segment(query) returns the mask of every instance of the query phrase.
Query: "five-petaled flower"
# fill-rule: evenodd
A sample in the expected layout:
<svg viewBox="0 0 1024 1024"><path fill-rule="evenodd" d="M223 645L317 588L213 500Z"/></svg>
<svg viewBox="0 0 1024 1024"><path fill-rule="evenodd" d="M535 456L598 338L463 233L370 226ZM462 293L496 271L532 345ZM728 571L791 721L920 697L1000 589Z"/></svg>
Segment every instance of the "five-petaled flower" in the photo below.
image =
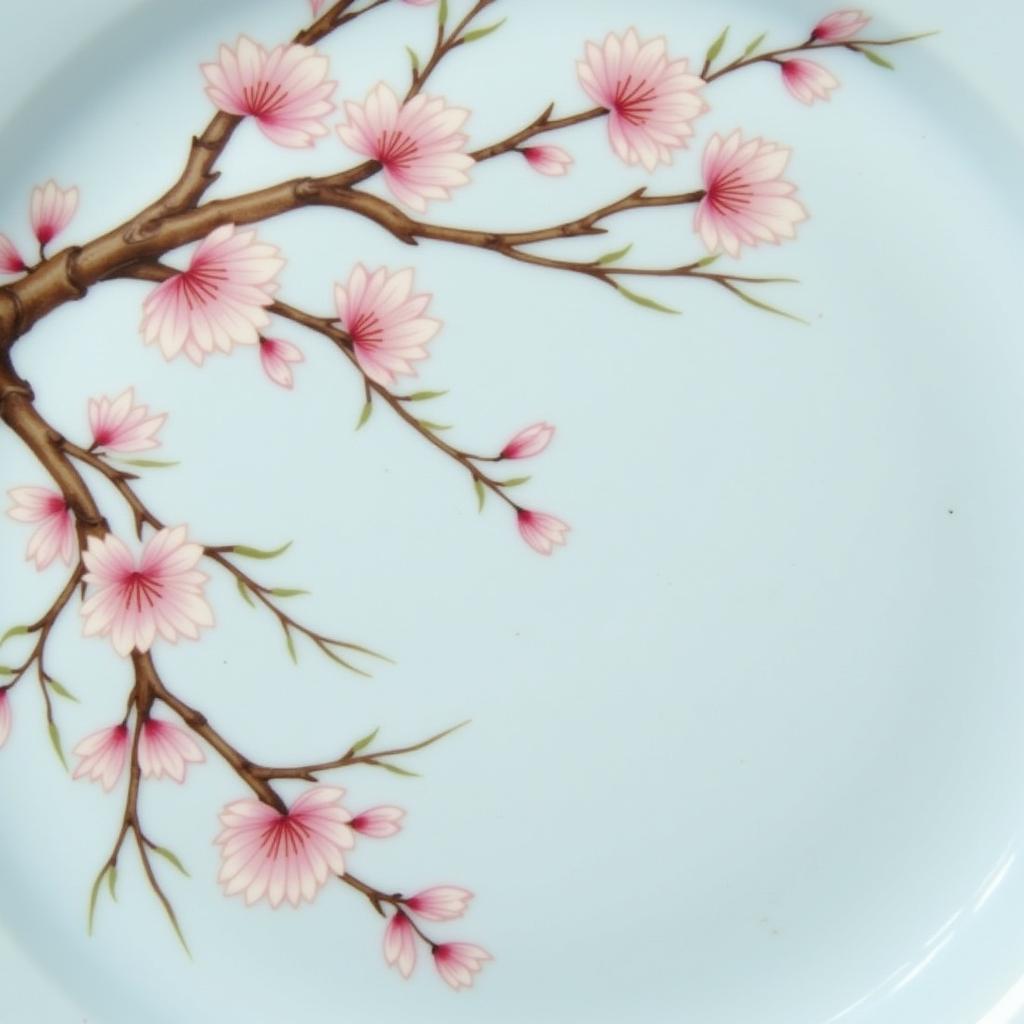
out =
<svg viewBox="0 0 1024 1024"><path fill-rule="evenodd" d="M809 106L817 99L829 101L831 91L838 87L839 82L826 68L814 62L801 59L789 59L781 62L781 72L785 86L794 97Z"/></svg>
<svg viewBox="0 0 1024 1024"><path fill-rule="evenodd" d="M372 90L364 104L345 102L348 121L337 129L341 138L351 149L380 163L388 186L399 201L420 212L426 210L428 200L449 199L452 189L469 183L468 171L474 164L473 158L462 151L468 137L460 131L469 114L468 110L447 106L443 99L418 95L403 104L387 84L381 83Z"/></svg>
<svg viewBox="0 0 1024 1024"><path fill-rule="evenodd" d="M219 816L224 828L215 841L221 846L222 863L219 878L228 896L243 893L246 903L250 905L265 897L275 909L286 899L295 907L302 901L312 902L330 876L345 874L344 852L355 846L350 814L340 803L345 791L336 787L318 786L305 791L285 813L256 799L244 799L228 805Z"/></svg>
<svg viewBox="0 0 1024 1024"><path fill-rule="evenodd" d="M416 962L416 933L408 918L401 910L397 910L387 924L384 937L384 958L390 966L396 967L404 978L410 978Z"/></svg>
<svg viewBox="0 0 1024 1024"><path fill-rule="evenodd" d="M517 521L519 532L528 545L539 553L546 556L552 554L556 545L564 545L570 528L566 523L551 515L520 508L517 512Z"/></svg>
<svg viewBox="0 0 1024 1024"><path fill-rule="evenodd" d="M203 595L203 585L208 577L195 568L205 552L200 545L188 542L186 526L160 529L144 545L137 564L127 545L111 533L102 539L92 536L82 556L87 571L83 580L93 591L81 608L84 636L110 636L115 650L125 658L134 650L147 652L158 634L166 640L176 642L179 636L197 640L200 628L213 626L213 614Z"/></svg>
<svg viewBox="0 0 1024 1024"><path fill-rule="evenodd" d="M753 246L766 242L776 244L795 237L796 225L808 218L805 209L793 196L797 187L782 178L790 157L790 149L758 138L745 142L737 130L726 139L716 134L709 142L703 158L703 171L706 193L698 205L695 217L695 229L711 254L724 249L732 257L739 257L742 245Z"/></svg>
<svg viewBox="0 0 1024 1024"><path fill-rule="evenodd" d="M79 190L74 188L63 190L51 179L43 186L37 186L32 190L30 206L30 220L33 231L41 247L45 246L64 230L73 218L77 210L79 201Z"/></svg>
<svg viewBox="0 0 1024 1024"><path fill-rule="evenodd" d="M159 446L155 436L167 420L167 414L151 416L148 406L135 404L134 389L129 388L115 398L102 397L89 400L88 413L94 448L111 452L128 453L149 450Z"/></svg>
<svg viewBox="0 0 1024 1024"><path fill-rule="evenodd" d="M511 460L528 458L541 453L548 447L555 433L555 427L545 422L539 422L528 427L519 432L505 445L500 454L501 459Z"/></svg>
<svg viewBox="0 0 1024 1024"><path fill-rule="evenodd" d="M145 300L142 332L146 344L158 343L165 358L170 360L183 351L197 366L216 349L226 353L235 345L257 345L260 330L270 322L265 308L272 304L278 286L276 279L285 262L274 245L257 242L255 231L239 231L231 224L217 228L199 244L191 258L189 268L160 284Z"/></svg>
<svg viewBox="0 0 1024 1024"><path fill-rule="evenodd" d="M580 83L593 101L609 112L608 131L611 144L619 158L630 165L641 164L650 173L660 164L672 164L673 150L685 147L694 132L692 122L708 108L699 93L705 84L704 79L690 73L687 59L670 61L666 54L667 42L660 37L642 43L635 29L630 28L623 38L611 32L601 46L588 41L585 60L576 64Z"/></svg>
<svg viewBox="0 0 1024 1024"><path fill-rule="evenodd" d="M489 953L480 946L468 943L456 942L437 945L431 949L436 968L442 979L454 990L471 987L474 980L474 974L480 971L484 963L493 959Z"/></svg>
<svg viewBox="0 0 1024 1024"><path fill-rule="evenodd" d="M27 560L35 562L38 571L47 568L58 556L69 566L77 555L78 544L74 520L66 499L59 493L40 487L18 487L8 492L15 505L7 512L13 520L24 523L39 523L38 527L29 540L26 555Z"/></svg>
<svg viewBox="0 0 1024 1024"><path fill-rule="evenodd" d="M567 174L570 167L573 163L573 157L564 149L555 145L526 146L518 150L524 157L532 168L539 173L549 176L563 176Z"/></svg>
<svg viewBox="0 0 1024 1024"><path fill-rule="evenodd" d="M431 294L413 294L414 272L410 269L392 272L382 267L370 274L361 263L353 269L346 286L335 285L335 297L339 323L351 338L355 357L363 373L375 383L386 386L392 383L397 375L416 375L412 363L427 357L426 346L441 328L441 321L423 316L431 300Z"/></svg>
<svg viewBox="0 0 1024 1024"><path fill-rule="evenodd" d="M473 896L471 892L462 888L453 886L436 886L420 892L405 900L404 905L410 910L424 919L437 922L454 920L463 916Z"/></svg>
<svg viewBox="0 0 1024 1024"><path fill-rule="evenodd" d="M294 382L293 372L290 365L304 361L304 355L298 347L288 341L261 336L259 346L260 360L266 376L274 383L285 389L292 389Z"/></svg>
<svg viewBox="0 0 1024 1024"><path fill-rule="evenodd" d="M74 749L73 753L81 759L72 776L76 779L84 777L102 784L104 790L110 793L119 778L124 767L129 746L129 736L127 724L121 723L93 733L81 741Z"/></svg>
<svg viewBox="0 0 1024 1024"><path fill-rule="evenodd" d="M853 38L870 23L871 18L858 9L843 9L827 16L820 21L813 30L811 36L812 40L824 43L842 42Z"/></svg>
<svg viewBox="0 0 1024 1024"><path fill-rule="evenodd" d="M170 722L150 717L143 722L138 747L138 761L143 774L147 778L160 779L167 776L180 784L184 782L188 764L202 763L205 759L201 750L192 738L183 730Z"/></svg>
<svg viewBox="0 0 1024 1024"><path fill-rule="evenodd" d="M207 93L218 108L228 114L253 117L261 130L270 140L282 146L300 148L313 146L315 139L329 134L324 120L335 110L331 98L338 83L328 80L329 60L309 47L295 44L278 46L270 51L243 35L234 50L222 45L217 62L202 65L202 71L208 83Z"/></svg>
<svg viewBox="0 0 1024 1024"><path fill-rule="evenodd" d="M362 812L354 817L351 822L351 827L357 832L372 838L388 838L398 834L401 830L405 812L400 808L392 806L378 806Z"/></svg>

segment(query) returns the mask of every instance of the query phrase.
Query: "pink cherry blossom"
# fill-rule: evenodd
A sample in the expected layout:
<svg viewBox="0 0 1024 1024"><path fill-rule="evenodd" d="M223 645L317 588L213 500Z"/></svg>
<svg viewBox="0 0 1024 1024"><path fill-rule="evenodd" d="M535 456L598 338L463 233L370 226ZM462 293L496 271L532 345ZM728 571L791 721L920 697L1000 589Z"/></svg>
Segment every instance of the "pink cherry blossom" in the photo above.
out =
<svg viewBox="0 0 1024 1024"><path fill-rule="evenodd" d="M551 145L525 147L519 150L533 169L542 174L550 176L565 176L574 161L571 155L560 147Z"/></svg>
<svg viewBox="0 0 1024 1024"><path fill-rule="evenodd" d="M72 776L76 779L86 777L92 781L100 782L106 792L110 792L118 780L123 770L129 745L129 735L127 726L123 723L97 731L86 737L74 749L73 753L81 759Z"/></svg>
<svg viewBox="0 0 1024 1024"><path fill-rule="evenodd" d="M134 403L134 390L130 388L113 399L105 397L90 399L88 407L89 419L93 437L93 447L112 452L128 453L149 450L159 446L155 436L167 420L167 414L150 416L148 407Z"/></svg>
<svg viewBox="0 0 1024 1024"><path fill-rule="evenodd" d="M27 560L35 562L37 570L41 571L49 566L58 556L70 566L77 556L78 544L74 520L66 500L61 494L44 488L32 487L19 487L8 492L15 505L7 513L14 521L40 524L29 540L26 555Z"/></svg>
<svg viewBox="0 0 1024 1024"><path fill-rule="evenodd" d="M304 355L298 347L287 341L265 337L261 337L259 349L262 366L267 377L273 382L286 389L292 389L294 381L293 374L290 364L304 361Z"/></svg>
<svg viewBox="0 0 1024 1024"><path fill-rule="evenodd" d="M546 556L552 554L556 545L564 545L566 541L565 536L570 528L567 524L551 515L523 509L517 509L517 517L519 532L528 545L539 553Z"/></svg>
<svg viewBox="0 0 1024 1024"><path fill-rule="evenodd" d="M329 60L309 47L295 44L278 46L269 51L246 36L240 36L235 50L221 46L217 63L204 64L201 69L208 83L207 93L217 107L228 114L254 117L261 131L272 141L286 147L301 148L312 147L315 139L329 134L324 120L336 109L331 99L338 83L328 80Z"/></svg>
<svg viewBox="0 0 1024 1024"><path fill-rule="evenodd" d="M587 42L585 60L577 63L579 81L592 100L609 111L609 139L616 154L629 165L642 164L648 172L653 172L659 163L672 164L672 150L685 147L693 132L692 122L708 108L699 94L705 83L699 76L689 73L687 59L670 61L666 54L667 43L663 37L641 42L635 29L630 28L624 37L609 33L602 46Z"/></svg>
<svg viewBox="0 0 1024 1024"><path fill-rule="evenodd" d="M453 886L438 886L423 891L406 900L405 905L413 912L424 919L437 922L450 921L462 917L474 895L467 890Z"/></svg>
<svg viewBox="0 0 1024 1024"><path fill-rule="evenodd" d="M810 105L817 99L829 101L831 91L840 85L838 80L825 68L814 62L801 59L792 59L781 62L781 70L784 83L791 94L803 103Z"/></svg>
<svg viewBox="0 0 1024 1024"><path fill-rule="evenodd" d="M30 217L32 228L39 243L44 247L66 228L76 213L79 200L79 191L76 187L64 191L51 179L43 186L37 186L32 190L30 209Z"/></svg>
<svg viewBox="0 0 1024 1024"><path fill-rule="evenodd" d="M819 22L812 32L811 39L821 42L842 42L853 38L870 23L871 19L860 10L854 9L843 9L827 16Z"/></svg>
<svg viewBox="0 0 1024 1024"><path fill-rule="evenodd" d="M205 759L201 750L188 733L171 723L150 717L143 723L138 750L139 765L145 777L157 779L167 776L180 784L184 781L188 763L202 763Z"/></svg>
<svg viewBox="0 0 1024 1024"><path fill-rule="evenodd" d="M507 460L522 459L534 456L544 451L550 443L555 432L555 427L544 422L539 422L518 432L505 446L500 453L500 457Z"/></svg>
<svg viewBox="0 0 1024 1024"><path fill-rule="evenodd" d="M384 954L386 963L397 968L404 978L410 978L416 962L416 934L407 916L400 909L391 917L385 930L384 943Z"/></svg>
<svg viewBox="0 0 1024 1024"><path fill-rule="evenodd" d="M441 328L440 321L422 316L433 297L428 293L413 294L414 272L410 269L394 272L381 268L370 274L361 263L353 269L346 286L335 285L335 298L340 325L352 339L355 356L362 371L374 382L387 386L400 374L416 376L412 363L427 357L426 346Z"/></svg>
<svg viewBox="0 0 1024 1024"><path fill-rule="evenodd" d="M203 585L209 577L195 568L204 553L201 545L187 542L187 527L163 528L146 541L137 564L126 544L111 533L102 539L91 536L82 557L87 571L83 580L94 590L81 608L85 636L111 636L115 650L125 658L134 650L147 652L158 634L170 642L176 642L179 636L197 640L200 628L213 626L213 614L203 595Z"/></svg>
<svg viewBox="0 0 1024 1024"><path fill-rule="evenodd" d="M343 853L354 846L350 814L340 803L345 791L336 787L316 786L303 793L285 813L254 799L244 799L228 805L219 816L224 828L215 841L221 846L222 864L219 877L227 896L244 893L245 902L250 905L263 898L276 908L286 899L295 907L302 901L312 902L331 875L343 876L346 869Z"/></svg>
<svg viewBox="0 0 1024 1024"><path fill-rule="evenodd" d="M710 141L703 157L703 171L706 194L697 207L695 226L709 252L724 250L732 256L739 257L742 245L755 246L764 242L776 244L796 236L796 225L808 218L805 209L793 196L797 187L782 178L790 157L789 149L759 138L745 142L737 130L724 141L717 133Z"/></svg>
<svg viewBox="0 0 1024 1024"><path fill-rule="evenodd" d="M7 690L0 690L0 748L5 744L10 734L12 721L10 703Z"/></svg>
<svg viewBox="0 0 1024 1024"><path fill-rule="evenodd" d="M461 108L448 107L443 99L417 95L403 105L389 85L381 83L372 90L364 104L345 102L348 122L337 129L341 138L351 149L381 163L387 186L399 201L420 212L426 209L428 200L450 199L452 189L470 182L467 172L474 163L474 159L462 151L468 137L460 131L470 112Z"/></svg>
<svg viewBox="0 0 1024 1024"><path fill-rule="evenodd" d="M0 234L0 273L10 275L21 273L28 269L26 264L15 246L6 235Z"/></svg>
<svg viewBox="0 0 1024 1024"><path fill-rule="evenodd" d="M158 343L165 358L169 361L183 351L195 364L201 364L205 355L217 350L228 353L234 345L257 345L260 330L270 322L265 307L271 305L278 286L276 279L285 262L274 245L257 242L255 231L237 231L234 225L224 225L211 233L195 250L188 269L160 284L145 300L142 332L146 344Z"/></svg>
<svg viewBox="0 0 1024 1024"><path fill-rule="evenodd" d="M352 820L351 825L355 831L372 838L389 838L399 833L402 827L401 823L405 813L402 809L392 806L379 806L360 813Z"/></svg>
<svg viewBox="0 0 1024 1024"><path fill-rule="evenodd" d="M484 963L493 959L489 953L480 946L466 943L457 942L443 944L433 947L432 952L437 970L443 980L454 990L472 987L474 979L473 975L481 970Z"/></svg>

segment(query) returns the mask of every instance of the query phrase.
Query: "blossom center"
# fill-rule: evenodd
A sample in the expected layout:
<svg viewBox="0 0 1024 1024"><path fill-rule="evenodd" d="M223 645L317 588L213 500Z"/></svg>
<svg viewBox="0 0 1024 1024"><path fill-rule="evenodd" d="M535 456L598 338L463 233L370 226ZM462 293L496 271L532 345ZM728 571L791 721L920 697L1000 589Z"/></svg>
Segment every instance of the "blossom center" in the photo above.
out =
<svg viewBox="0 0 1024 1024"><path fill-rule="evenodd" d="M418 147L415 141L408 135L401 131L384 131L377 140L377 158L382 164L390 169L402 170L410 166L413 162L418 152Z"/></svg>
<svg viewBox="0 0 1024 1024"><path fill-rule="evenodd" d="M734 213L741 212L743 208L751 204L753 197L753 190L739 170L733 170L718 178L709 185L707 192L708 200L717 211Z"/></svg>
<svg viewBox="0 0 1024 1024"><path fill-rule="evenodd" d="M45 500L44 513L47 518L62 516L68 512L69 507L66 501L58 495L52 495Z"/></svg>
<svg viewBox="0 0 1024 1024"><path fill-rule="evenodd" d="M228 280L227 271L222 267L199 264L179 275L179 287L190 310L207 304L217 298L221 285Z"/></svg>
<svg viewBox="0 0 1024 1024"><path fill-rule="evenodd" d="M273 116L285 106L288 100L288 92L279 84L274 84L264 81L243 88L243 97L249 114L258 118L268 118Z"/></svg>
<svg viewBox="0 0 1024 1024"><path fill-rule="evenodd" d="M377 346L383 342L383 331L378 318L374 312L365 312L358 316L349 329L355 343L362 346Z"/></svg>
<svg viewBox="0 0 1024 1024"><path fill-rule="evenodd" d="M644 78L634 84L631 74L624 79L618 82L613 100L613 109L616 114L631 124L639 126L646 124L649 116L654 111L653 102L657 92Z"/></svg>
<svg viewBox="0 0 1024 1024"><path fill-rule="evenodd" d="M265 829L261 838L262 844L271 860L296 855L304 848L306 839L311 835L311 830L296 818L286 815L282 815Z"/></svg>
<svg viewBox="0 0 1024 1024"><path fill-rule="evenodd" d="M143 603L152 608L162 593L162 584L158 581L137 570L128 574L123 583L123 602L126 610L135 605L137 611L142 611Z"/></svg>

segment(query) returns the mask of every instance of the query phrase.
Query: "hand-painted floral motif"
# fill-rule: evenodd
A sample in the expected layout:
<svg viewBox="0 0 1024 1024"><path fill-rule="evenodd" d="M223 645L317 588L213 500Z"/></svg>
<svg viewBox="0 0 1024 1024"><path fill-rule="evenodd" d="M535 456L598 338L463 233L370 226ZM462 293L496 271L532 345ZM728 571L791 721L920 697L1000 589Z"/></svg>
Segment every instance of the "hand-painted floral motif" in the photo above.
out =
<svg viewBox="0 0 1024 1024"><path fill-rule="evenodd" d="M39 571L46 569L58 556L66 564L70 565L77 554L78 547L74 523L67 500L63 495L44 488L34 487L20 487L10 490L9 495L15 504L7 513L13 519L21 523L39 524L29 541L26 553L27 560L33 561Z"/></svg>

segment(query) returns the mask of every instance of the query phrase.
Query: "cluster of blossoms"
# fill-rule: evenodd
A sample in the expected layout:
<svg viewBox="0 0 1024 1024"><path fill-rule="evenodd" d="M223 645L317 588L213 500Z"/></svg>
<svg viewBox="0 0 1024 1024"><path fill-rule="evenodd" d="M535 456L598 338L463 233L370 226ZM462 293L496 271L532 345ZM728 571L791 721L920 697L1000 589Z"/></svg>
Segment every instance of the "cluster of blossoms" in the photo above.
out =
<svg viewBox="0 0 1024 1024"><path fill-rule="evenodd" d="M40 255L44 255L45 247L68 226L78 209L79 193L77 188L63 190L51 179L43 185L34 188L31 195L29 212L31 228L39 245ZM24 273L30 269L17 248L6 235L0 233L0 274L10 275Z"/></svg>

